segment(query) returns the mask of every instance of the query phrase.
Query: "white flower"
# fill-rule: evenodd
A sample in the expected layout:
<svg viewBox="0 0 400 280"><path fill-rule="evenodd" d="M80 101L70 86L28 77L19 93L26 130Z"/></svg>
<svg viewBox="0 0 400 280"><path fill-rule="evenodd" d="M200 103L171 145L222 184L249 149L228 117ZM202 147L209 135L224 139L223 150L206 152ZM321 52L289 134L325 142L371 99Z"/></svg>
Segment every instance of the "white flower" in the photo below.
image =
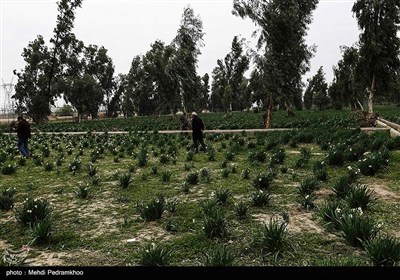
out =
<svg viewBox="0 0 400 280"><path fill-rule="evenodd" d="M349 169L347 170L352 170L352 167L350 166L346 167Z"/></svg>

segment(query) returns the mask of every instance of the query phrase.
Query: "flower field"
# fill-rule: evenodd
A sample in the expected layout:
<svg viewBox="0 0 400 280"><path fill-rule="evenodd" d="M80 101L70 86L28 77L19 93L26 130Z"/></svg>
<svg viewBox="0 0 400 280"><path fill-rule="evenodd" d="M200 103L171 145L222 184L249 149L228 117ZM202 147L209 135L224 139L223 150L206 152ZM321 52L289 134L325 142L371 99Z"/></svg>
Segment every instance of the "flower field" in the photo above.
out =
<svg viewBox="0 0 400 280"><path fill-rule="evenodd" d="M398 265L400 260L400 138L390 138L388 132L366 133L360 130L356 119L349 120L349 115L336 113L315 115L302 111L302 117L290 119L277 115L277 127L303 128L287 132L225 133L206 133L205 139L208 149L195 154L191 148L192 141L189 133L158 134L157 129L174 129L180 124L166 121L154 127L155 119L151 118L133 125L133 121L121 129L130 133L120 135L87 133L83 135L51 134L36 133L30 141L32 156L23 160L16 149L16 138L12 135L0 135L0 250L5 252L1 261L1 265L86 266L145 266L149 265L200 266L228 265L245 266L351 266ZM220 124L213 114L204 117L207 129L231 129L256 128L261 116L254 113L242 113L249 118L233 116ZM51 124L39 130L70 131L113 131L123 125L122 120L114 128L82 127L72 124ZM22 258L5 254L7 248L13 250L25 249L28 253ZM137 133L136 130L148 130L150 133ZM237 119L237 126L229 125ZM158 117L167 120L172 117Z"/></svg>

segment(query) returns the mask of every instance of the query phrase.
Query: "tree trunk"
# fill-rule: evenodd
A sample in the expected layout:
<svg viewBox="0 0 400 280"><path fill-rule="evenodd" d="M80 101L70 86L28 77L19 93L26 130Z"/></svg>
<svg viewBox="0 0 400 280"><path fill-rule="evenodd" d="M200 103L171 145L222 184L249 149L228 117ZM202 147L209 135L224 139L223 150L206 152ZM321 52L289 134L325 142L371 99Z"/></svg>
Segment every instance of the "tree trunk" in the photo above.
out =
<svg viewBox="0 0 400 280"><path fill-rule="evenodd" d="M375 74L373 74L373 77L370 92L369 90L368 105L368 113L372 114L373 112L373 101L375 90L376 82L375 78Z"/></svg>
<svg viewBox="0 0 400 280"><path fill-rule="evenodd" d="M284 104L287 112L287 116L290 117L294 117L295 115L295 114L291 105L288 105L286 101L285 102Z"/></svg>
<svg viewBox="0 0 400 280"><path fill-rule="evenodd" d="M357 99L357 103L362 111L364 111L364 108L360 101Z"/></svg>
<svg viewBox="0 0 400 280"><path fill-rule="evenodd" d="M272 117L273 103L272 95L270 95L270 97L268 109L266 121L265 126L266 130L267 129L271 128Z"/></svg>

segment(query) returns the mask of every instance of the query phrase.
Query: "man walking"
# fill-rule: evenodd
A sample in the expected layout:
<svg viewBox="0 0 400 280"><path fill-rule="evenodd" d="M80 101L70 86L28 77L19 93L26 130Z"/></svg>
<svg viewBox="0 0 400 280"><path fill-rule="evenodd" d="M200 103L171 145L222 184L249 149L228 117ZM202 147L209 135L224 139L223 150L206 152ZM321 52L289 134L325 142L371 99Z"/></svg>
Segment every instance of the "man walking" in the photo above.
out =
<svg viewBox="0 0 400 280"><path fill-rule="evenodd" d="M204 124L202 120L198 116L196 112L192 112L191 116L191 120L192 134L195 152L197 153L199 144L201 144L201 145L205 152L206 150L206 146L203 140L203 136Z"/></svg>
<svg viewBox="0 0 400 280"><path fill-rule="evenodd" d="M31 139L31 133L30 124L21 116L19 116L17 120L18 120L18 122L16 130L18 138L17 146L23 157L27 158L30 155L28 147L28 141L30 137Z"/></svg>

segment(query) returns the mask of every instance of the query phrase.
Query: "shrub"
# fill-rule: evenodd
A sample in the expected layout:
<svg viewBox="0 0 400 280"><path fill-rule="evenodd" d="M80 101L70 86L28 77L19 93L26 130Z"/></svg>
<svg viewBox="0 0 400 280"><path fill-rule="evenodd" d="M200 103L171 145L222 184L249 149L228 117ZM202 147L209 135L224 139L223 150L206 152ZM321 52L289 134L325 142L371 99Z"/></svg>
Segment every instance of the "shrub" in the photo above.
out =
<svg viewBox="0 0 400 280"><path fill-rule="evenodd" d="M166 210L170 212L170 213L174 213L176 210L176 208L179 203L180 202L176 199L168 199L165 206Z"/></svg>
<svg viewBox="0 0 400 280"><path fill-rule="evenodd" d="M232 161L234 157L235 154L231 151L227 151L225 155L225 160L228 161Z"/></svg>
<svg viewBox="0 0 400 280"><path fill-rule="evenodd" d="M139 153L138 158L137 156L138 165L139 167L143 167L146 166L148 159L147 155L147 151L145 150L141 150Z"/></svg>
<svg viewBox="0 0 400 280"><path fill-rule="evenodd" d="M249 174L250 176L250 171L247 167L246 169L242 170L241 174L241 178L244 179L248 179L250 178Z"/></svg>
<svg viewBox="0 0 400 280"><path fill-rule="evenodd" d="M248 158L250 162L251 163L253 164L259 162L265 162L266 158L266 156L265 152L261 151L253 151L249 152Z"/></svg>
<svg viewBox="0 0 400 280"><path fill-rule="evenodd" d="M225 204L230 196L231 196L231 194L230 190L225 188L220 187L216 189L215 196L215 201L219 204Z"/></svg>
<svg viewBox="0 0 400 280"><path fill-rule="evenodd" d="M79 185L78 189L75 191L76 195L80 198L85 199L89 197L89 188L88 184L84 185Z"/></svg>
<svg viewBox="0 0 400 280"><path fill-rule="evenodd" d="M200 208L201 206L201 211L203 215L207 216L208 215L212 215L212 213L214 213L216 208L218 208L218 206L217 202L213 199L209 200L207 200L202 202Z"/></svg>
<svg viewBox="0 0 400 280"><path fill-rule="evenodd" d="M194 152L192 151L188 151L186 158L186 161L192 161L194 156Z"/></svg>
<svg viewBox="0 0 400 280"><path fill-rule="evenodd" d="M369 188L365 185L357 184L352 184L347 194L346 199L350 208L359 208L359 207L364 211L377 201L373 191L368 189Z"/></svg>
<svg viewBox="0 0 400 280"><path fill-rule="evenodd" d="M207 150L207 157L208 161L215 161L216 153L215 149L211 147L210 146Z"/></svg>
<svg viewBox="0 0 400 280"><path fill-rule="evenodd" d="M400 261L400 243L396 238L387 236L377 236L365 244L365 249L368 255L372 262L376 266L393 266L397 265Z"/></svg>
<svg viewBox="0 0 400 280"><path fill-rule="evenodd" d="M120 186L124 189L128 188L131 182L132 178L131 173L129 172L125 173L123 173L118 176L118 182Z"/></svg>
<svg viewBox="0 0 400 280"><path fill-rule="evenodd" d="M277 164L281 164L283 163L286 156L285 151L282 149L277 149L273 154L271 157L271 165Z"/></svg>
<svg viewBox="0 0 400 280"><path fill-rule="evenodd" d="M245 203L242 201L238 202L240 203L235 203L234 210L236 215L239 219L243 219L247 217L248 209L249 211L249 206Z"/></svg>
<svg viewBox="0 0 400 280"><path fill-rule="evenodd" d="M69 170L75 175L76 172L80 170L81 166L81 160L77 158L75 158L69 165Z"/></svg>
<svg viewBox="0 0 400 280"><path fill-rule="evenodd" d="M296 167L298 168L302 168L306 166L309 161L311 157L311 153L310 149L303 147L301 147L300 150L300 158L298 158L295 164Z"/></svg>
<svg viewBox="0 0 400 280"><path fill-rule="evenodd" d="M188 182L184 181L181 186L181 190L185 193L188 193L190 189L190 186Z"/></svg>
<svg viewBox="0 0 400 280"><path fill-rule="evenodd" d="M230 170L226 168L223 168L222 171L222 178L227 178L229 176L230 172Z"/></svg>
<svg viewBox="0 0 400 280"><path fill-rule="evenodd" d="M24 226L27 227L33 226L34 224L43 220L50 217L50 205L48 201L44 199L42 200L37 199L33 199L32 196L28 196L24 202L21 208L17 209L16 214L16 218L19 223Z"/></svg>
<svg viewBox="0 0 400 280"><path fill-rule="evenodd" d="M159 246L154 243L152 243L144 246L139 253L140 259L139 263L143 266L167 266L170 264L172 257L172 250Z"/></svg>
<svg viewBox="0 0 400 280"><path fill-rule="evenodd" d="M211 171L207 168L205 167L200 170L200 176L201 180L205 183L210 183L211 181Z"/></svg>
<svg viewBox="0 0 400 280"><path fill-rule="evenodd" d="M151 173L155 175L156 174L158 173L158 167L155 165L154 164L151 168Z"/></svg>
<svg viewBox="0 0 400 280"><path fill-rule="evenodd" d="M222 238L226 236L227 234L227 223L224 212L217 207L211 207L203 217L203 227L206 237L211 238Z"/></svg>
<svg viewBox="0 0 400 280"><path fill-rule="evenodd" d="M98 168L95 166L91 164L89 164L87 170L87 174L91 177L95 176L97 174Z"/></svg>
<svg viewBox="0 0 400 280"><path fill-rule="evenodd" d="M253 192L251 196L251 199L254 205L258 207L262 207L268 205L272 197L271 198L271 194L262 190L257 190Z"/></svg>
<svg viewBox="0 0 400 280"><path fill-rule="evenodd" d="M298 192L300 195L304 197L311 194L319 188L318 183L313 177L308 177L301 182L298 188Z"/></svg>
<svg viewBox="0 0 400 280"><path fill-rule="evenodd" d="M372 219L363 216L361 209L354 209L348 213L344 213L336 222L337 228L341 231L340 234L342 236L348 241L350 245L357 247L362 247L363 243L369 241L374 238L377 234L379 230L376 226Z"/></svg>
<svg viewBox="0 0 400 280"><path fill-rule="evenodd" d="M321 207L320 212L321 217L322 215L323 220L329 223L335 223L335 221L339 220L340 216L341 216L342 206L340 202L341 201L334 199L336 200L333 200L325 201L323 206Z"/></svg>
<svg viewBox="0 0 400 280"><path fill-rule="evenodd" d="M17 168L16 164L10 164L2 166L1 171L2 174L5 175L11 175L15 173L17 169Z"/></svg>
<svg viewBox="0 0 400 280"><path fill-rule="evenodd" d="M50 172L48 171L52 171L54 167L54 164L51 162L47 162L44 166L44 170Z"/></svg>
<svg viewBox="0 0 400 280"><path fill-rule="evenodd" d="M33 224L31 227L31 231L33 236L33 241L37 244L43 244L49 241L50 238L52 233L52 222L50 218L51 217L46 217L46 218Z"/></svg>
<svg viewBox="0 0 400 280"><path fill-rule="evenodd" d="M350 185L351 185L353 181L350 176L346 175L342 175L338 180L333 183L332 188L332 189L335 194L337 198L345 198L347 195L350 189Z"/></svg>
<svg viewBox="0 0 400 280"><path fill-rule="evenodd" d="M167 183L169 182L172 175L172 172L169 170L164 170L161 175L161 178L162 182Z"/></svg>
<svg viewBox="0 0 400 280"><path fill-rule="evenodd" d="M343 151L335 147L328 152L326 159L329 165L336 166L342 166L344 163L344 158Z"/></svg>
<svg viewBox="0 0 400 280"><path fill-rule="evenodd" d="M304 209L309 210L314 209L315 207L314 200L315 202L316 196L314 193L309 193L311 194L300 194L300 203Z"/></svg>
<svg viewBox="0 0 400 280"><path fill-rule="evenodd" d="M316 161L313 167L313 173L317 180L324 181L326 181L328 178L327 168L324 162Z"/></svg>
<svg viewBox="0 0 400 280"><path fill-rule="evenodd" d="M188 171L194 166L193 163L185 163L184 166L184 170L187 171Z"/></svg>
<svg viewBox="0 0 400 280"><path fill-rule="evenodd" d="M16 192L16 190L13 186L13 188L8 188L3 190L0 195L0 210L5 210L7 211L12 209L14 205L14 196Z"/></svg>
<svg viewBox="0 0 400 280"><path fill-rule="evenodd" d="M270 173L267 174L265 173L258 174L254 180L253 181L253 185L256 189L265 190L270 189L275 176L274 174L270 172Z"/></svg>
<svg viewBox="0 0 400 280"><path fill-rule="evenodd" d="M160 156L159 160L161 164L165 164L169 163L170 159L167 155L164 154L160 155Z"/></svg>
<svg viewBox="0 0 400 280"><path fill-rule="evenodd" d="M163 195L159 193L158 197L152 200L148 203L146 204L142 203L138 203L137 205L137 209L142 219L146 221L152 221L160 219L165 209L165 199Z"/></svg>
<svg viewBox="0 0 400 280"><path fill-rule="evenodd" d="M287 233L287 223L280 221L277 219L271 218L268 224L265 224L255 239L255 244L261 248L262 252L268 255L273 255L275 260L282 255L284 251L290 247L288 240Z"/></svg>
<svg viewBox="0 0 400 280"><path fill-rule="evenodd" d="M192 185L197 185L198 183L198 177L199 179L198 172L196 171L194 172L192 172L186 175L186 182Z"/></svg>
<svg viewBox="0 0 400 280"><path fill-rule="evenodd" d="M26 158L25 157L21 157L18 161L18 165L21 166L25 166L26 164Z"/></svg>
<svg viewBox="0 0 400 280"><path fill-rule="evenodd" d="M176 232L178 231L178 227L175 220L171 219L169 219L166 223L165 228L167 231L172 232Z"/></svg>
<svg viewBox="0 0 400 280"><path fill-rule="evenodd" d="M214 248L213 247L212 251L205 256L204 263L205 266L213 267L215 266L220 267L233 266L234 264L234 256L227 250L225 246L218 246Z"/></svg>
<svg viewBox="0 0 400 280"><path fill-rule="evenodd" d="M91 178L91 182L93 186L98 186L100 184L101 180L100 176L94 176Z"/></svg>

